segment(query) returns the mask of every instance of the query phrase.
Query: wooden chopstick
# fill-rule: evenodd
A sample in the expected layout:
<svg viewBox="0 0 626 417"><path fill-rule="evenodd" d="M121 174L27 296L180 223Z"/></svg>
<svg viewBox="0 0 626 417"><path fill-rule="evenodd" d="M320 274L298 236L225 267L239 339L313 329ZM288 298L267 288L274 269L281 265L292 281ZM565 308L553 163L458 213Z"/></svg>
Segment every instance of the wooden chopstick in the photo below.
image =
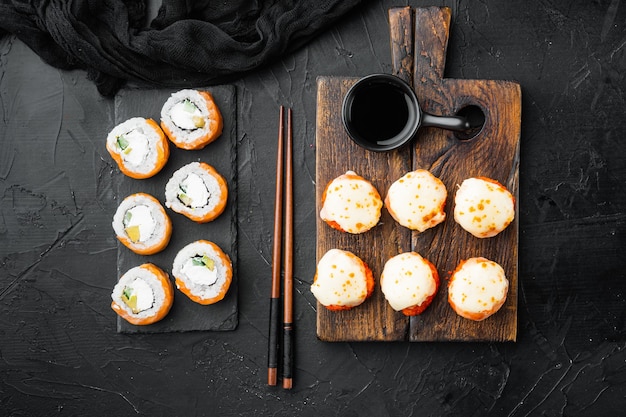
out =
<svg viewBox="0 0 626 417"><path fill-rule="evenodd" d="M293 383L292 369L293 361L293 278L293 166L293 151L292 112L290 108L287 111L287 140L286 147L285 206L284 265L284 281L283 330L283 388L291 390Z"/></svg>
<svg viewBox="0 0 626 417"><path fill-rule="evenodd" d="M277 384L278 355L279 343L278 332L279 334L279 321L281 261L283 202L283 165L284 107L280 106L279 121L278 144L276 163L276 185L274 211L274 226L271 291L270 302L269 338L268 345L268 385L273 386Z"/></svg>
<svg viewBox="0 0 626 417"><path fill-rule="evenodd" d="M270 305L270 316L268 346L268 385L275 386L277 382L278 356L279 346L279 319L281 260L281 251L284 244L284 256L282 260L284 285L283 294L283 362L282 371L283 388L291 389L293 385L293 377L292 373L293 363L293 161L293 140L292 113L291 108L287 109L287 132L286 155L284 155L285 108L281 105L279 115L279 126L276 171L276 187L274 207L274 234L272 264L272 275ZM285 196L284 233L283 237L283 187Z"/></svg>

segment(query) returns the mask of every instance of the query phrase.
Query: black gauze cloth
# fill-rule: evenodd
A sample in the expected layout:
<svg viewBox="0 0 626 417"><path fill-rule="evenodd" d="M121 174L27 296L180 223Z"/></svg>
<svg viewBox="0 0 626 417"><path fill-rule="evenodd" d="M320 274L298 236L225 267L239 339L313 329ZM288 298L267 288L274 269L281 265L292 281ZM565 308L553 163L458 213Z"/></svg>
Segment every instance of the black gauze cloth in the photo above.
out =
<svg viewBox="0 0 626 417"><path fill-rule="evenodd" d="M297 49L364 0L214 0L188 1L163 0L156 17L149 24L146 0L0 0L0 35L14 34L50 65L63 69L86 69L102 95L112 96L128 80L159 86L178 87L198 85L212 85L232 79Z"/></svg>

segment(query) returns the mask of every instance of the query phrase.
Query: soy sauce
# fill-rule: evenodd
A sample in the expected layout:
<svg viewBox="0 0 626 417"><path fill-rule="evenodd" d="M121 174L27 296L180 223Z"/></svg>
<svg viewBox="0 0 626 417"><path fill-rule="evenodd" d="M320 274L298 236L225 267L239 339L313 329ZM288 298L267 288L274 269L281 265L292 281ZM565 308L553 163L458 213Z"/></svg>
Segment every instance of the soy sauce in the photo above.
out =
<svg viewBox="0 0 626 417"><path fill-rule="evenodd" d="M356 92L352 105L350 120L356 134L364 140L373 144L380 144L392 139L402 132L409 121L409 109L410 97L404 92L390 84L371 84Z"/></svg>

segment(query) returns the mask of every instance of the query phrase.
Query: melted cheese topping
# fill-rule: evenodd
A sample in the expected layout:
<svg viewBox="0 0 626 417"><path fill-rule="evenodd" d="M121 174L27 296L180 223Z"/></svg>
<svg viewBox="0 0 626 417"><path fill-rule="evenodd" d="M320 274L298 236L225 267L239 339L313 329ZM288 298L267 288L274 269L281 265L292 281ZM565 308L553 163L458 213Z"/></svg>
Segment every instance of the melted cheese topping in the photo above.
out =
<svg viewBox="0 0 626 417"><path fill-rule="evenodd" d="M437 225L445 220L446 216L444 209L447 196L447 191L444 184L436 177L427 170L419 169L404 175L390 186L385 202L390 213L395 220L404 227L422 232Z"/></svg>
<svg viewBox="0 0 626 417"><path fill-rule="evenodd" d="M395 256L388 260L385 265L381 277L381 289L390 305L394 310L399 311L409 307L421 305L427 298L434 294L437 288L430 266L420 255L414 252L407 252Z"/></svg>
<svg viewBox="0 0 626 417"><path fill-rule="evenodd" d="M349 171L330 182L326 188L324 201L319 215L325 222L335 222L343 231L354 234L362 233L369 230L377 224L380 218L382 203L379 193L371 183L353 172Z"/></svg>
<svg viewBox="0 0 626 417"><path fill-rule="evenodd" d="M337 249L331 249L321 258L317 266L316 277L311 287L311 291L318 301L325 306L336 306L353 307L363 303L367 296L367 282L365 266L361 260L355 255L350 252Z"/></svg>
<svg viewBox="0 0 626 417"><path fill-rule="evenodd" d="M503 304L506 299L509 283L501 266L495 262L480 257L478 258L471 258L464 262L454 273L451 278L448 289L449 300L458 314L464 317L476 320L481 320L496 312Z"/></svg>
<svg viewBox="0 0 626 417"><path fill-rule="evenodd" d="M483 238L493 237L502 231L513 221L515 214L514 199L511 193L503 186L497 182L479 178L470 178L463 181L456 193L454 213L455 221L464 229L476 237Z"/></svg>

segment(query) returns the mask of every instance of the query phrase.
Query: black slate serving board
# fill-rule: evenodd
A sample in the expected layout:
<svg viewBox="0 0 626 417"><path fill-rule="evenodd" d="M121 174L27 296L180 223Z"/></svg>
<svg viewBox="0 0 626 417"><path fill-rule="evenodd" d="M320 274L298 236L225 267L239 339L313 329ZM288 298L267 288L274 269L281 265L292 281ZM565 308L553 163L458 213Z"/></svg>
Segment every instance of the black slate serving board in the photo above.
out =
<svg viewBox="0 0 626 417"><path fill-rule="evenodd" d="M214 221L204 224L198 224L166 208L167 213L172 221L172 237L166 249L159 253L147 256L137 255L118 242L117 263L118 278L129 269L147 262L153 263L167 272L173 282L171 274L173 260L178 251L189 243L201 239L209 240L217 244L230 257L233 264L233 280L225 298L216 304L205 306L195 303L178 290L174 289L174 303L169 313L163 320L148 326L135 326L121 318L117 317L117 331L121 333L153 333L199 331L223 331L234 330L238 323L237 235L236 220L237 173L236 160L236 90L234 86L225 85L201 89L211 92L222 114L224 121L223 133L219 138L201 150L193 151L179 149L170 143L170 158L161 172L149 179L136 180L119 173L115 196L120 203L126 196L138 192L150 193L164 205L165 186L174 171L191 162L200 161L208 163L224 176L228 184L229 194L226 210ZM115 99L115 125L133 117L151 118L159 124L161 107L175 89L126 89L119 92Z"/></svg>

